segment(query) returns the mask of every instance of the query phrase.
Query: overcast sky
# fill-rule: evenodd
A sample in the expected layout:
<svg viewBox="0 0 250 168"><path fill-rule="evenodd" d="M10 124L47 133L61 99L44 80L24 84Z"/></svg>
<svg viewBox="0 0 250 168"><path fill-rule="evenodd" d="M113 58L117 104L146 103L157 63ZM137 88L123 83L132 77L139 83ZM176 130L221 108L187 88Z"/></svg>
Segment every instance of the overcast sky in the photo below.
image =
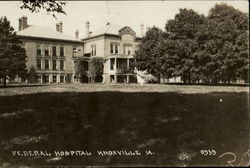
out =
<svg viewBox="0 0 250 168"><path fill-rule="evenodd" d="M85 33L85 23L88 19L90 22L90 30L93 32L105 26L108 21L123 26L130 26L138 35L140 30L140 24L143 22L145 29L154 25L160 28L164 29L165 24L168 19L173 19L178 12L180 8L185 8L192 9L201 14L207 15L209 10L217 3L224 2L244 12L248 12L248 0L236 1L207 1L197 0L183 1L177 0L179 1L92 1L68 1L64 9L67 15L57 14L57 20L52 17L52 15L47 15L47 12L33 13L31 14L29 11L20 9L21 1L0 1L0 16L7 16L8 20L10 20L12 26L17 30L18 26L18 18L23 15L28 16L28 24L44 26L55 28L55 24L60 21L63 21L63 30L66 35L74 36L76 28L80 33L80 37L83 37Z"/></svg>

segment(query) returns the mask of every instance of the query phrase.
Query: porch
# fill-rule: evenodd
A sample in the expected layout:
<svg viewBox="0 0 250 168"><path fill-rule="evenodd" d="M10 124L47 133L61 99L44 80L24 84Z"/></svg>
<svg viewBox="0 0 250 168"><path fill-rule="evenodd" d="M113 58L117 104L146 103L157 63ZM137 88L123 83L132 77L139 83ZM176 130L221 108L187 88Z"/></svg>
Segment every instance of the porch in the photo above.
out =
<svg viewBox="0 0 250 168"><path fill-rule="evenodd" d="M116 55L114 56L112 55L107 58L105 62L104 78L104 83L130 83L135 81L134 73L133 72L134 70L132 66L133 56Z"/></svg>

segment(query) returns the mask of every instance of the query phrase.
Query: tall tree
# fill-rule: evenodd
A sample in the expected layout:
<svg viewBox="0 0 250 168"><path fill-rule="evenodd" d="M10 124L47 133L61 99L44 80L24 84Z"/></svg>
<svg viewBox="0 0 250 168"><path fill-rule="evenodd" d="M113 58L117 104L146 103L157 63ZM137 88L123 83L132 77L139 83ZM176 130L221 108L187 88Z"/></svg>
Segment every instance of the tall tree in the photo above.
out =
<svg viewBox="0 0 250 168"><path fill-rule="evenodd" d="M248 18L247 14L241 12L226 4L222 3L223 4L216 4L214 8L209 11L208 20L206 27L204 27L204 31L207 37L207 39L204 44L206 53L210 54L214 60L210 61L213 63L214 67L211 71L211 75L215 76L221 80L229 83L233 80L240 78L246 80L247 78L247 74L249 61L249 57L248 36Z"/></svg>
<svg viewBox="0 0 250 168"><path fill-rule="evenodd" d="M248 15L227 5L222 3L217 5L209 11L209 15L206 17L192 10L186 9L181 9L174 19L168 20L165 27L166 33L154 27L147 32L135 56L136 61L136 66L143 70L147 69L151 74L162 74L167 77L177 76L181 76L184 83L197 82L201 81L207 83L217 83L221 81L229 83L238 79L243 79L248 82L249 63L248 28Z"/></svg>
<svg viewBox="0 0 250 168"><path fill-rule="evenodd" d="M175 66L174 64L175 73L176 75L180 75L181 76L184 83L189 82L190 84L192 76L193 75L197 72L197 67L195 67L195 60L194 60L197 55L196 53L198 48L195 40L196 34L204 23L205 21L205 16L201 15L194 11L190 9L180 9L178 14L176 14L174 19L170 20L168 20L165 27L166 31L169 35L167 40L171 40L173 44L173 48L175 48L175 50L173 50L169 53L174 57ZM170 52L167 49L166 53Z"/></svg>
<svg viewBox="0 0 250 168"><path fill-rule="evenodd" d="M96 58L92 58L89 62L89 73L92 79L92 82L102 82L103 78L102 76L103 74L103 67L104 59L101 57L94 57Z"/></svg>
<svg viewBox="0 0 250 168"><path fill-rule="evenodd" d="M137 51L135 53L135 66L140 70L146 70L150 73L158 77L158 79L160 79L159 77L162 72L162 68L161 59L163 53L162 52L163 50L159 49L162 47L161 42L163 39L163 31L160 29L156 27L152 27L147 31L145 36L142 38L142 42L139 46Z"/></svg>
<svg viewBox="0 0 250 168"><path fill-rule="evenodd" d="M22 43L14 31L14 28L10 26L10 22L8 21L6 17L2 17L1 19L0 17L0 78L2 78L4 82L4 86L6 86L6 80L15 78L16 76L17 75L21 77L25 77L27 73L26 64L26 53L24 48L22 48Z"/></svg>
<svg viewBox="0 0 250 168"><path fill-rule="evenodd" d="M35 69L34 66L31 66L27 75L28 75L28 79L27 79L29 83L36 83L37 81L37 74Z"/></svg>

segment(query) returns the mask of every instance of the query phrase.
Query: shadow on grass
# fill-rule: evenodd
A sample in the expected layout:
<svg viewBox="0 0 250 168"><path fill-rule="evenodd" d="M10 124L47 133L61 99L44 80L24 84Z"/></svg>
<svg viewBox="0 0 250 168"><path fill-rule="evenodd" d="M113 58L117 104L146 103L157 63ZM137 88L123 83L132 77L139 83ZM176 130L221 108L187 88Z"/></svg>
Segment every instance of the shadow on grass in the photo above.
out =
<svg viewBox="0 0 250 168"><path fill-rule="evenodd" d="M210 83L212 84L200 83L191 83L187 84L181 83L164 83L164 85L182 85L186 86L184 85L189 86L189 85L192 86L232 86L243 87L250 86L249 83L241 84L237 84L229 83L231 84L226 83L214 84Z"/></svg>
<svg viewBox="0 0 250 168"><path fill-rule="evenodd" d="M5 86L4 87L1 83L0 88L0 89L3 88L11 88L26 87L37 87L46 86L48 85L36 84L9 84Z"/></svg>
<svg viewBox="0 0 250 168"><path fill-rule="evenodd" d="M163 93L139 93L105 92L81 93L65 92L67 93L44 93L24 95L0 97L0 136L1 140L0 149L0 166L2 159L10 164L23 165L37 165L41 166L48 165L74 165L89 166L94 165L113 166L124 165L128 166L139 165L157 165L162 166L166 165L170 166L183 165L226 165L225 161L218 159L218 155L228 152L235 152L238 156L247 151L248 145L248 104L247 93L221 93L193 94L182 94L173 92ZM51 162L47 159L55 157L22 157L12 156L11 151L14 150L28 151L41 150L50 152L64 150L80 150L93 152L91 156L85 156L63 157L57 161ZM96 151L100 150L139 150L143 154L140 156L99 156ZM213 149L217 151L217 156L205 157L200 154L201 149ZM155 155L145 155L145 150L151 150Z"/></svg>

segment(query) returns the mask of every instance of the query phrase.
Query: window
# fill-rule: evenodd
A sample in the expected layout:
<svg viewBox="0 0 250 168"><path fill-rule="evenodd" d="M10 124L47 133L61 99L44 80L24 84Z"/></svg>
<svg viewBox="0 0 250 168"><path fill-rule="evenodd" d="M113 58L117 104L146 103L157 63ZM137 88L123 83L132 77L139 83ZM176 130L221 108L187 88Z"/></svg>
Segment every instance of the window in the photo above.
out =
<svg viewBox="0 0 250 168"><path fill-rule="evenodd" d="M115 82L115 78L114 75L110 75L110 82L113 83Z"/></svg>
<svg viewBox="0 0 250 168"><path fill-rule="evenodd" d="M73 53L77 53L77 47L75 46L73 46Z"/></svg>
<svg viewBox="0 0 250 168"><path fill-rule="evenodd" d="M40 55L38 56L42 55L42 47L39 43L37 46L37 55Z"/></svg>
<svg viewBox="0 0 250 168"><path fill-rule="evenodd" d="M53 60L52 63L53 66L52 67L53 70L57 70L57 60Z"/></svg>
<svg viewBox="0 0 250 168"><path fill-rule="evenodd" d="M119 52L119 44L110 44L110 53L113 54L118 54Z"/></svg>
<svg viewBox="0 0 250 168"><path fill-rule="evenodd" d="M91 45L91 56L95 56L96 54L96 45Z"/></svg>
<svg viewBox="0 0 250 168"><path fill-rule="evenodd" d="M113 54L114 53L113 48L113 44L110 44L110 53Z"/></svg>
<svg viewBox="0 0 250 168"><path fill-rule="evenodd" d="M55 83L57 82L57 76L55 75L53 75L53 79L52 82Z"/></svg>
<svg viewBox="0 0 250 168"><path fill-rule="evenodd" d="M41 64L42 60L41 59L37 59L37 69L40 70L42 69L42 62Z"/></svg>
<svg viewBox="0 0 250 168"><path fill-rule="evenodd" d="M37 81L38 83L42 83L42 76L41 75L37 75Z"/></svg>
<svg viewBox="0 0 250 168"><path fill-rule="evenodd" d="M132 46L130 45L124 45L124 54L127 55L131 55L132 53Z"/></svg>
<svg viewBox="0 0 250 168"><path fill-rule="evenodd" d="M44 83L49 83L49 76L47 75L45 75L44 79Z"/></svg>
<svg viewBox="0 0 250 168"><path fill-rule="evenodd" d="M63 57L64 55L64 47L62 46L60 46L60 56Z"/></svg>
<svg viewBox="0 0 250 168"><path fill-rule="evenodd" d="M50 46L46 45L45 44L44 51L45 56L49 56L49 47Z"/></svg>
<svg viewBox="0 0 250 168"><path fill-rule="evenodd" d="M65 69L64 66L64 60L60 60L60 70L64 70Z"/></svg>
<svg viewBox="0 0 250 168"><path fill-rule="evenodd" d="M49 59L45 59L45 70L48 70L49 68Z"/></svg>
<svg viewBox="0 0 250 168"><path fill-rule="evenodd" d="M116 43L115 48L115 54L118 54L119 52L119 47Z"/></svg>
<svg viewBox="0 0 250 168"><path fill-rule="evenodd" d="M53 46L52 49L52 55L55 56L57 55L56 52L57 54L56 47L57 46Z"/></svg>
<svg viewBox="0 0 250 168"><path fill-rule="evenodd" d="M62 75L60 75L60 83L64 83L64 76Z"/></svg>
<svg viewBox="0 0 250 168"><path fill-rule="evenodd" d="M114 70L115 60L113 57L111 60L110 58L110 70Z"/></svg>

